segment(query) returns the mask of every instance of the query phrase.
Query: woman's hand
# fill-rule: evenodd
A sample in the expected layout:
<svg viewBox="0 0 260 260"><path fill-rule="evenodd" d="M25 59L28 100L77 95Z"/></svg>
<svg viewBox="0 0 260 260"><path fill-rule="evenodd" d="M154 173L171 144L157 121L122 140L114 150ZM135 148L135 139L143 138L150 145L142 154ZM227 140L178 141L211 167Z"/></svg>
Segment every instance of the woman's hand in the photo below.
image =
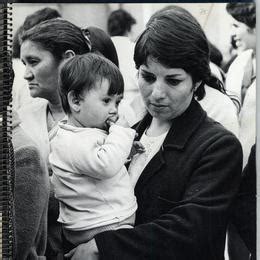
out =
<svg viewBox="0 0 260 260"><path fill-rule="evenodd" d="M96 244L95 239L93 239L89 241L89 242L78 245L76 248L72 249L69 253L65 254L65 258L67 258L73 260L83 260L81 259L88 260L98 260L98 249Z"/></svg>

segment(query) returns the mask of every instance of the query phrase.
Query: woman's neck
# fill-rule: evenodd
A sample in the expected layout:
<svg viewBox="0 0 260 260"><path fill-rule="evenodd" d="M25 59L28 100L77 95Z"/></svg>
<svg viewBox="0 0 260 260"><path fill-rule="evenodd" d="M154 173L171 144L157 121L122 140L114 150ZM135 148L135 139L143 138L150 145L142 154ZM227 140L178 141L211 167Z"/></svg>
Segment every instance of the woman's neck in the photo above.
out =
<svg viewBox="0 0 260 260"><path fill-rule="evenodd" d="M50 113L53 118L54 121L58 121L62 119L65 115L64 111L60 102L53 103L49 102L48 104L48 108Z"/></svg>
<svg viewBox="0 0 260 260"><path fill-rule="evenodd" d="M146 135L149 136L157 136L161 135L169 130L171 126L171 122L169 121L167 121L161 120L157 118L153 118L151 123L146 132Z"/></svg>

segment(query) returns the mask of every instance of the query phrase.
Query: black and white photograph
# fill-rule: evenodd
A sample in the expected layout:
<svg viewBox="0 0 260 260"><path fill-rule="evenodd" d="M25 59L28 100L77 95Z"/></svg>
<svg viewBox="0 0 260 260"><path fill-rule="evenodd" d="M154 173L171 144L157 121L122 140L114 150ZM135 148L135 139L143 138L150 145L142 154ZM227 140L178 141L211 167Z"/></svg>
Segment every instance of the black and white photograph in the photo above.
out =
<svg viewBox="0 0 260 260"><path fill-rule="evenodd" d="M256 185L256 2L200 3L12 3L11 83L12 87L12 127L11 142L13 158L12 185L12 259L23 260L122 260L256 260Z"/></svg>

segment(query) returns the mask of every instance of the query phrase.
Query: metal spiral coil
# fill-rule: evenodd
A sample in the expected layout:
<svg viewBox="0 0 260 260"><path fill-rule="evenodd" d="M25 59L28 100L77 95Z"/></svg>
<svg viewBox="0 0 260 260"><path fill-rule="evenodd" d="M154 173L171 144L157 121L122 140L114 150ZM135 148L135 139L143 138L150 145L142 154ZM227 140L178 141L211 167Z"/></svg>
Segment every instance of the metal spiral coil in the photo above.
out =
<svg viewBox="0 0 260 260"><path fill-rule="evenodd" d="M13 196L14 174L14 156L11 139L12 129L11 103L12 95L12 79L13 75L12 70L11 55L12 33L12 8L11 4L3 3L0 6L0 214L2 234L0 239L1 246L0 259L14 259L14 243L13 220Z"/></svg>

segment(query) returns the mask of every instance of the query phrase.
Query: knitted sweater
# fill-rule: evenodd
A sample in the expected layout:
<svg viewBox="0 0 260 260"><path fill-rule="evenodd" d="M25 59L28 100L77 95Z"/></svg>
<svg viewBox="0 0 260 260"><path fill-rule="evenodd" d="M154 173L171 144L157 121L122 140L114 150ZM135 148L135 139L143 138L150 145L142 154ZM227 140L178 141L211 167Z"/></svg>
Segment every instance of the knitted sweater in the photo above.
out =
<svg viewBox="0 0 260 260"><path fill-rule="evenodd" d="M15 227L16 247L16 256L18 260L29 259L45 259L45 253L47 237L47 212L49 192L49 182L47 169L43 165L38 149L32 141L19 126L19 120L14 118L13 122L13 136L12 140L14 148L15 164L14 202L15 219L14 223Z"/></svg>

